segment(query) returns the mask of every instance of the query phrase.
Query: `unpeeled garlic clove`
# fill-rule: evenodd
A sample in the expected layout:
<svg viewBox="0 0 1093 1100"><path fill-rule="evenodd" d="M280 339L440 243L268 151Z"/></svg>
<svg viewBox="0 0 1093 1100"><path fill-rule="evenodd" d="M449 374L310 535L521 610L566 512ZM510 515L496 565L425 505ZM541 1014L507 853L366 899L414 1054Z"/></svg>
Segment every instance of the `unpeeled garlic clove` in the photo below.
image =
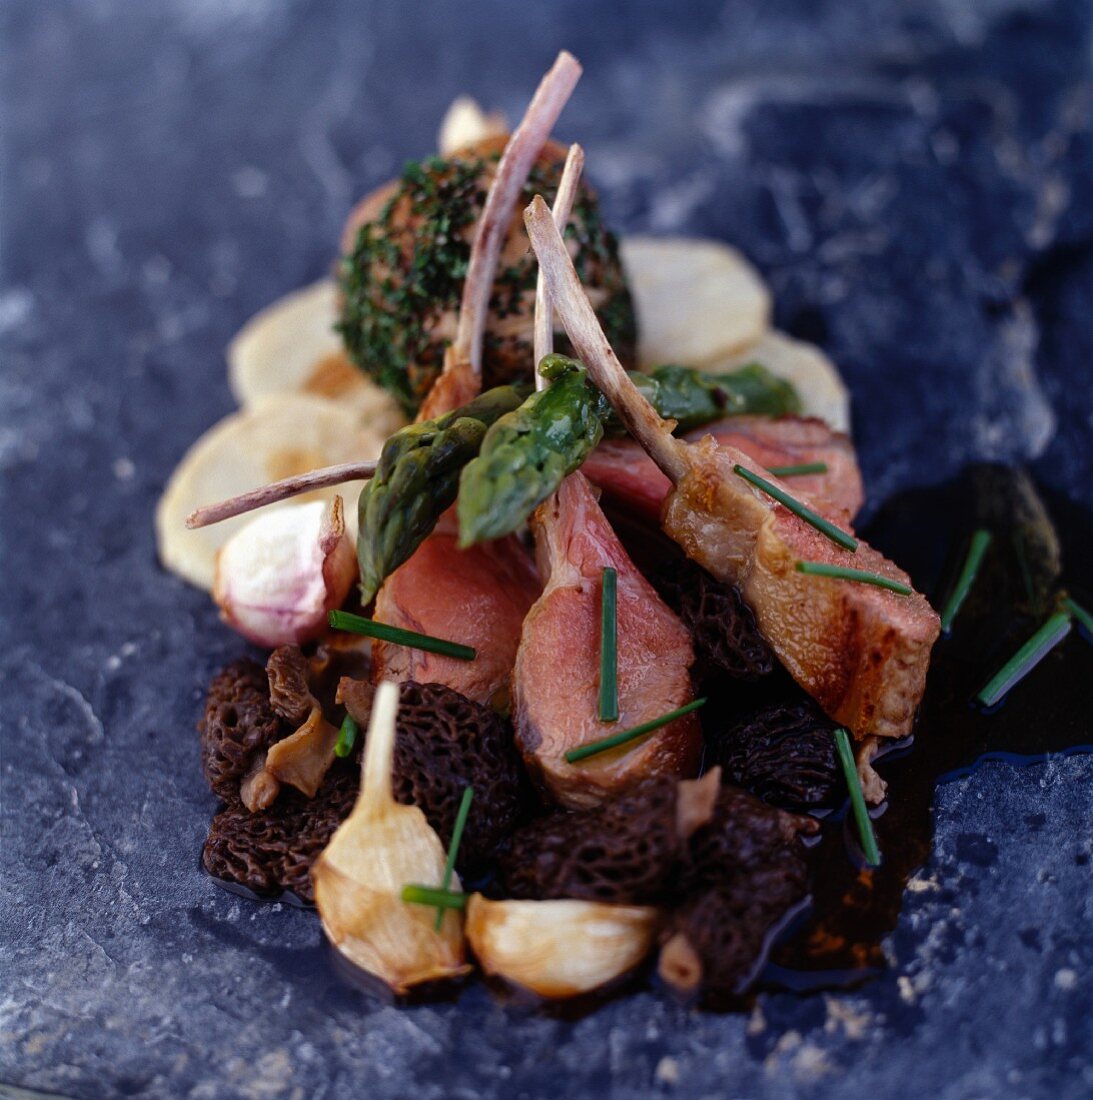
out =
<svg viewBox="0 0 1093 1100"><path fill-rule="evenodd" d="M464 956L461 913L446 909L438 932L435 927L436 909L402 902L401 891L408 884L439 885L443 880L446 858L441 842L419 808L397 804L392 794L392 773L399 691L394 682L382 682L376 690L365 748L361 794L349 817L341 824L311 870L315 899L326 936L346 959L384 981L394 992L400 994L420 983L456 976L468 971ZM452 876L451 890L462 889L457 874Z"/></svg>
<svg viewBox="0 0 1093 1100"><path fill-rule="evenodd" d="M468 901L466 933L473 950L486 973L499 976L544 998L561 999L593 991L629 972L645 958L655 942L659 913L655 907L609 904L579 900L493 901L475 893Z"/></svg>
<svg viewBox="0 0 1093 1100"><path fill-rule="evenodd" d="M213 593L224 620L253 642L270 647L313 640L325 631L328 611L343 603L358 572L354 547L345 530L341 498L336 496L332 501L284 505L254 517L225 544L218 557Z"/></svg>

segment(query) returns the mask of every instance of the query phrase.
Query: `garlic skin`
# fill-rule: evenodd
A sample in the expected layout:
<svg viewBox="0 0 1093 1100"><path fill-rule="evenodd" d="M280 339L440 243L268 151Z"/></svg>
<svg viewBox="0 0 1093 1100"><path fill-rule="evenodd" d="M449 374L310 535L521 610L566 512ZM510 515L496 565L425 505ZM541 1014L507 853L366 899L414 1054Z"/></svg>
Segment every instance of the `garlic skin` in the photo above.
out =
<svg viewBox="0 0 1093 1100"><path fill-rule="evenodd" d="M405 884L439 884L443 877L447 853L419 807L399 805L393 798L391 780L399 692L395 682L385 681L377 687L365 748L361 794L349 817L341 824L311 870L315 899L325 934L338 951L352 963L381 979L398 995L423 982L463 975L471 968L465 963L461 913L446 909L439 932L435 930L436 909L403 902L400 895ZM453 873L451 889L461 890L459 878Z"/></svg>
<svg viewBox="0 0 1093 1100"><path fill-rule="evenodd" d="M343 603L357 574L356 554L345 528L341 497L336 497L328 503L320 501L279 506L254 518L229 539L218 555L213 592L223 620L248 639L261 646L274 647L313 640L325 632L327 612Z"/></svg>
<svg viewBox="0 0 1093 1100"><path fill-rule="evenodd" d="M475 893L468 901L466 935L486 974L498 975L545 998L560 999L594 991L630 971L646 957L654 945L660 916L656 907L609 904L579 900L493 901Z"/></svg>

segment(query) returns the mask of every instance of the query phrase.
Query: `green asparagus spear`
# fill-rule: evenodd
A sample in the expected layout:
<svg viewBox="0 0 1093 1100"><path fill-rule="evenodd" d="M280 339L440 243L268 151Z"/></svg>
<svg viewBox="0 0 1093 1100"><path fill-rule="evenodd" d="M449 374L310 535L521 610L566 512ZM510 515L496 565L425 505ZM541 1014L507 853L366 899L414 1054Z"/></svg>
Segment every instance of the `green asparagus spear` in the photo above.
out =
<svg viewBox="0 0 1093 1100"><path fill-rule="evenodd" d="M580 363L556 354L544 358L539 371L554 382L550 388L534 394L519 408L499 418L487 432L477 457L467 464L460 479L458 506L460 545L464 547L518 530L538 505L557 489L564 477L579 467L607 429L621 428L607 402L588 380ZM661 366L649 375L631 372L631 378L662 417L675 419L681 432L728 416L749 413L776 415L799 411L799 402L793 387L755 363L731 373L715 375L675 365Z"/></svg>
<svg viewBox="0 0 1093 1100"><path fill-rule="evenodd" d="M663 365L647 375L631 371L630 377L661 416L678 422L677 431L687 431L728 416L749 414L784 415L800 412L800 403L792 384L773 375L756 362L724 374L710 374L696 369L674 365ZM612 414L607 431L619 431L622 426Z"/></svg>
<svg viewBox="0 0 1093 1100"><path fill-rule="evenodd" d="M497 538L516 530L600 442L609 410L605 397L587 380L585 369L577 362L557 354L544 357L539 371L553 382L549 388L532 394L521 407L499 418L487 432L477 457L465 467L460 478L458 504L461 547Z"/></svg>
<svg viewBox="0 0 1093 1100"><path fill-rule="evenodd" d="M362 603L369 603L386 577L408 559L433 529L441 514L455 501L461 470L477 453L488 428L503 415L518 408L527 391L503 385L485 392L468 404L434 420L412 424L395 433L384 445L375 474L361 492L358 507L359 528L357 550L361 579Z"/></svg>

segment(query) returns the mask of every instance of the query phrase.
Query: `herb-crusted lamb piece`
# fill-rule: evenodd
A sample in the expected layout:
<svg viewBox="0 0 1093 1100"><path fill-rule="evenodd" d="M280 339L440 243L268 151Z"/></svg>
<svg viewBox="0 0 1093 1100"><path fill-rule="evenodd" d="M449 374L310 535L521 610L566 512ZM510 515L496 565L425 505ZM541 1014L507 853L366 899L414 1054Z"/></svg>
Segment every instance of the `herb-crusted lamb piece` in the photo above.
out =
<svg viewBox="0 0 1093 1100"><path fill-rule="evenodd" d="M452 336L475 228L506 137L489 138L446 159L435 157L408 165L399 180L365 199L351 217L339 276L343 300L339 327L352 359L414 414L442 369L445 347ZM515 217L510 228L493 288L483 350L483 387L531 379L533 307L537 270L521 220ZM614 239L602 222L595 194L583 184L576 199L569 234L577 243L575 262L613 345L626 362L632 360L635 341L635 316ZM564 152L557 144L548 143L529 176L518 209L538 193L553 199L559 182Z"/></svg>

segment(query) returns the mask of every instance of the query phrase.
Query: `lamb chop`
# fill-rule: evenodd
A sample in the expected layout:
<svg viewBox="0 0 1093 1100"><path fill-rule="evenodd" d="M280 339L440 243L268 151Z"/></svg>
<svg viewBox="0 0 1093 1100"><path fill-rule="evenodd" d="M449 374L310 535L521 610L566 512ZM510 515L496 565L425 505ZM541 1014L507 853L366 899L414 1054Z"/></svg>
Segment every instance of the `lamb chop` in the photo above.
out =
<svg viewBox="0 0 1093 1100"><path fill-rule="evenodd" d="M826 472L795 476L792 482L794 492L850 521L863 504L862 480L851 441L816 418L747 416L735 416L689 433L684 438L694 443L711 434L719 444L736 447L767 469L820 462L826 464ZM671 481L635 440L629 437L606 439L585 462L581 471L611 499L637 515L654 522L659 521L662 504L671 490Z"/></svg>
<svg viewBox="0 0 1093 1100"><path fill-rule="evenodd" d="M522 623L540 587L527 551L515 537L461 550L446 520L384 583L376 598L374 617L383 623L474 645L478 659L466 662L378 641L373 650L378 678L444 684L476 702L505 706ZM434 418L472 399L481 389L483 334L498 257L517 197L531 168L582 71L574 58L563 51L540 85L522 122L513 134L499 164L476 231L464 287L456 337L445 353L444 369L426 398L419 419Z"/></svg>
<svg viewBox="0 0 1093 1100"><path fill-rule="evenodd" d="M547 206L538 196L525 213L525 221L555 307L583 363L631 432L673 484L662 513L662 527L686 553L716 577L736 585L754 613L760 630L791 675L829 714L859 737L898 737L908 734L924 690L932 645L940 630L939 618L923 596L911 590L905 596L874 585L804 573L795 568L800 561L862 570L910 589L908 575L862 541L851 554L745 478L761 477L778 492L792 496L793 488L778 481L739 448L721 445L709 434L696 444L672 437L670 423L663 421L642 397L620 365L593 314Z"/></svg>
<svg viewBox="0 0 1093 1100"><path fill-rule="evenodd" d="M701 736L696 716L690 712L638 743L575 765L567 762L564 753L613 731L599 719L600 630L604 569L613 568L617 576L617 675L619 711L614 729L624 729L656 718L692 700L690 669L695 657L689 632L633 564L601 511L591 483L579 471L569 475L535 513L531 524L545 588L524 621L513 680L514 718L517 743L530 770L560 804L574 807L591 805L654 774L690 775L697 767ZM544 280L539 278L535 320L535 360L540 363L551 351L552 315ZM556 224L564 230L582 159L578 146L572 147L552 214Z"/></svg>

